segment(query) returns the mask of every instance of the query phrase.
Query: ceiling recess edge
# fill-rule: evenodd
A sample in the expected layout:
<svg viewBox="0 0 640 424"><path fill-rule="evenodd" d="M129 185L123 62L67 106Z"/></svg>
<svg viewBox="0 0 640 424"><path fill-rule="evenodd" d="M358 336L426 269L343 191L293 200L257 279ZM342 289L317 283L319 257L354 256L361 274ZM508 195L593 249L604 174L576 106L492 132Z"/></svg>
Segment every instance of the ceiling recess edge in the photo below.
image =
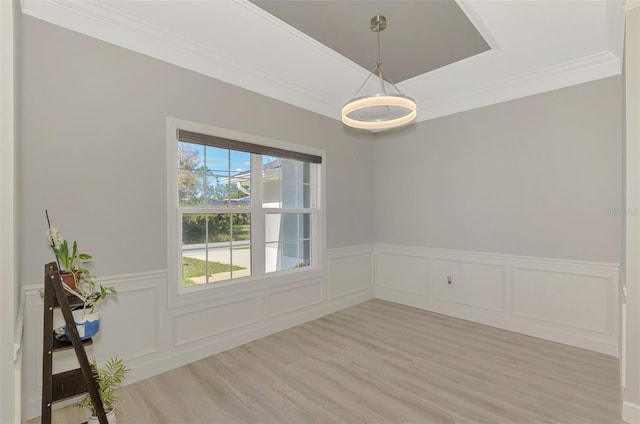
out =
<svg viewBox="0 0 640 424"><path fill-rule="evenodd" d="M351 91L332 96L321 91L298 84L245 60L219 52L145 21L132 17L94 1L69 2L60 0L20 0L23 13L101 40L199 73L320 114L338 120L344 99L350 95ZM621 58L615 54L617 47L609 50L595 53L554 65L532 70L447 95L431 98L427 89L417 101L419 106L418 122L568 86L620 74L621 70ZM463 66L472 69L474 63L503 53L491 27L482 20L474 3L467 0L455 0L490 46L491 50L397 84L406 92L412 84L419 84L421 77L438 74L445 75L454 68ZM230 3L258 15L300 40L316 53L336 61L338 68L343 68L360 78L369 72L335 52L277 19L245 0L234 0ZM609 29L609 37L622 29L613 27ZM607 6L624 8L625 3L615 3ZM449 79L451 86L456 87L456 80ZM546 2L539 2L541 8ZM634 6L640 3L630 2Z"/></svg>

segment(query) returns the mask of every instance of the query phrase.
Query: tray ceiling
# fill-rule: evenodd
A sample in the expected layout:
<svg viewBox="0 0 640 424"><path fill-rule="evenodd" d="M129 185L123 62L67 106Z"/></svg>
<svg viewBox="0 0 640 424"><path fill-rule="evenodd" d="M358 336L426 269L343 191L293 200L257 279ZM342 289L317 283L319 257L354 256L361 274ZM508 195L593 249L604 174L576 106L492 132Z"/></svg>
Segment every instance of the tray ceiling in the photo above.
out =
<svg viewBox="0 0 640 424"><path fill-rule="evenodd" d="M381 54L386 76L396 83L411 78L491 49L490 47L454 0L440 1L319 1L259 0L252 3L368 70L375 69L377 54L376 33L369 29L371 16L381 15L387 18L387 29L381 33Z"/></svg>
<svg viewBox="0 0 640 424"><path fill-rule="evenodd" d="M375 64L375 35L368 30L368 22L378 9L388 17L389 29L382 33L382 57L386 72L399 81L398 87L418 102L418 121L425 120L621 73L624 3L617 0L492 1L446 0L416 1L268 1L260 7L245 0L192 1L188 0L147 1L93 0L74 1L54 0L21 0L23 13L312 111L339 120L341 107L359 87ZM355 16L362 10L361 22L355 22ZM305 8L314 10L313 16L305 15ZM414 11L425 6L429 11ZM274 17L267 9L283 18Z"/></svg>

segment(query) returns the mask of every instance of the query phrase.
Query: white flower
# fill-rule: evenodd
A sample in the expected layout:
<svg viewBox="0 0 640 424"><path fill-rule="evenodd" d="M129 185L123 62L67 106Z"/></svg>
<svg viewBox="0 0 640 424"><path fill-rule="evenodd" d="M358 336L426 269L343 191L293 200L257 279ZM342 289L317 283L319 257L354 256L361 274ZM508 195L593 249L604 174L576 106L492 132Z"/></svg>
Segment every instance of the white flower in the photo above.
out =
<svg viewBox="0 0 640 424"><path fill-rule="evenodd" d="M63 242L62 237L60 233L56 228L52 227L46 231L45 235L48 245L57 250Z"/></svg>

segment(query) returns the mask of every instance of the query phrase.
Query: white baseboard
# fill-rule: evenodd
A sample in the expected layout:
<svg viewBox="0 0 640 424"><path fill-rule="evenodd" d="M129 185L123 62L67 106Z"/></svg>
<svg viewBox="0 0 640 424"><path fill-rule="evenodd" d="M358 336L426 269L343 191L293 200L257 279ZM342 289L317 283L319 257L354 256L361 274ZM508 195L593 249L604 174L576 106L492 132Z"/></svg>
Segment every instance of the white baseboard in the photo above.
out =
<svg viewBox="0 0 640 424"><path fill-rule="evenodd" d="M375 248L375 295L379 298L435 312L598 352L617 357L619 353L618 343L619 325L618 307L619 265L613 264L438 249L378 244Z"/></svg>
<svg viewBox="0 0 640 424"><path fill-rule="evenodd" d="M640 405L633 403L624 401L622 408L622 418L624 422L631 424L640 424Z"/></svg>
<svg viewBox="0 0 640 424"><path fill-rule="evenodd" d="M615 341L600 340L551 326L546 323L539 324L530 322L524 322L512 319L507 316L498 316L494 314L470 310L456 306L445 305L438 303L386 289L376 289L375 297L381 299L449 316L483 324L543 339L573 346L609 355L614 357L618 355L618 347Z"/></svg>

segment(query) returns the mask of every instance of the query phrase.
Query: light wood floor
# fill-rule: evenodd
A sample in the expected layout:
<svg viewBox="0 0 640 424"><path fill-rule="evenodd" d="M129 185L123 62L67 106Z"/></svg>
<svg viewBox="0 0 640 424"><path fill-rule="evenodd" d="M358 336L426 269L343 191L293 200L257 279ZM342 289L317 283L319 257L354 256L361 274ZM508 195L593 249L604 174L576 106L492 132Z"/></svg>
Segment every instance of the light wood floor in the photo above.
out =
<svg viewBox="0 0 640 424"><path fill-rule="evenodd" d="M379 300L373 300L122 388L117 423L493 423L621 423L618 363L615 358ZM77 408L71 407L55 412L54 422L81 422L85 417Z"/></svg>

